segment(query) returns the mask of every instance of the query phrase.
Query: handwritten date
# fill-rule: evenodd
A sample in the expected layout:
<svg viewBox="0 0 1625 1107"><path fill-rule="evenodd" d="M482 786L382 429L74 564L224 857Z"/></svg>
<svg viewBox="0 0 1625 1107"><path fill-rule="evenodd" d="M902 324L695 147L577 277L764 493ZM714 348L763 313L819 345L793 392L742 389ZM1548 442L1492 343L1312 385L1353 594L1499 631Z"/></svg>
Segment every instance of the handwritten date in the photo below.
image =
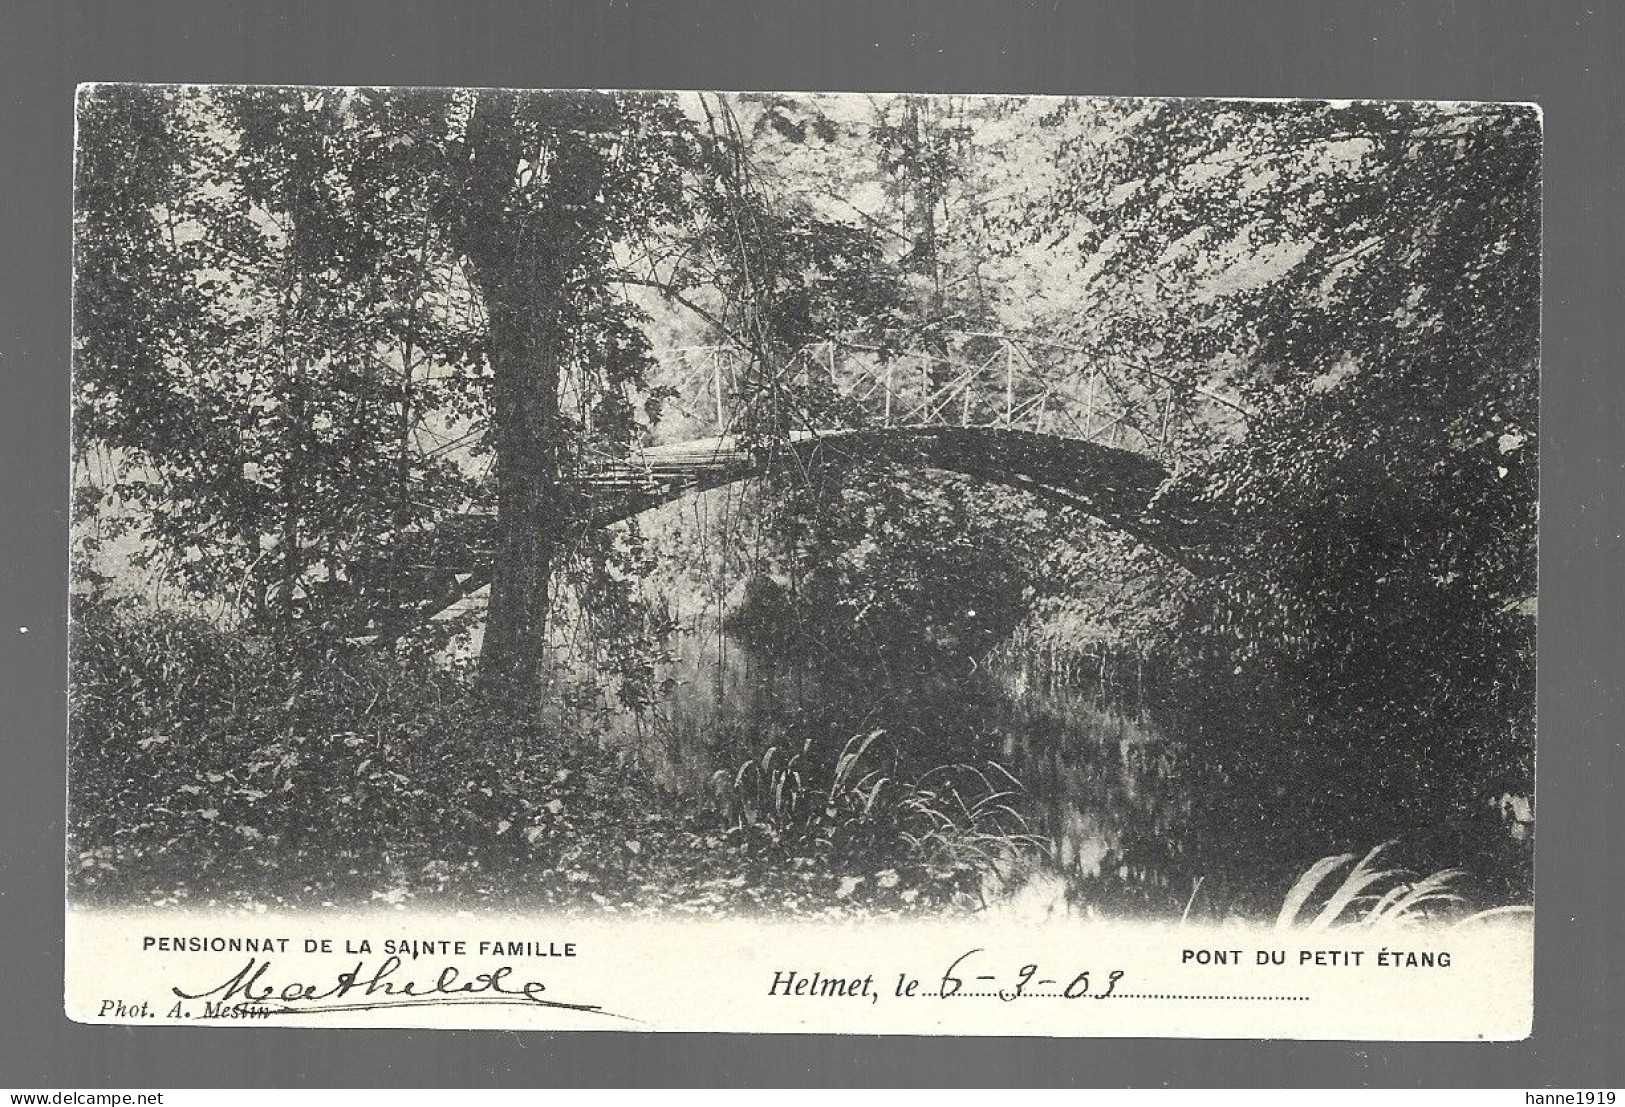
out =
<svg viewBox="0 0 1625 1107"><path fill-rule="evenodd" d="M941 974L936 992L922 991L922 980L899 973L895 994L901 997L953 998L958 997L995 997L1004 1002L1012 1002L1023 997L1045 997L1071 1000L1088 998L1103 999L1113 994L1126 973L1121 968L1099 971L1072 965L1054 969L1032 962L1016 966L990 956L980 947L961 954Z"/></svg>

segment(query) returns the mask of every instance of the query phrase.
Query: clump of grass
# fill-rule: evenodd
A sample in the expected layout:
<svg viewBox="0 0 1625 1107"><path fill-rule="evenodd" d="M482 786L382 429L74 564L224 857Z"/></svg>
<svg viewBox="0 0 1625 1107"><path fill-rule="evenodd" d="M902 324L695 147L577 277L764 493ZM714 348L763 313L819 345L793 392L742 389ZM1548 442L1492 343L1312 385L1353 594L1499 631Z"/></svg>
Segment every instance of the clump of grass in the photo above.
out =
<svg viewBox="0 0 1625 1107"><path fill-rule="evenodd" d="M1372 929L1432 922L1468 901L1458 888L1466 873L1453 867L1422 876L1401 867L1380 867L1377 857L1395 844L1394 840L1377 845L1362 857L1349 853L1320 858L1299 876L1285 898L1275 924L1277 930L1300 929L1319 931L1335 928ZM1353 864L1336 884L1331 883L1333 875Z"/></svg>
<svg viewBox="0 0 1625 1107"><path fill-rule="evenodd" d="M1027 832L1026 821L1007 801L1018 794L1022 784L1003 765L989 760L986 772L966 762L934 769L901 791L901 805L909 821L924 827L920 830L903 830L903 838L923 857L939 856L974 863L1003 879L1003 867L1040 843L1037 837ZM1002 777L1005 785L996 784L990 774ZM967 791L966 784L976 784L975 789Z"/></svg>
<svg viewBox="0 0 1625 1107"><path fill-rule="evenodd" d="M1022 784L1004 767L990 760L985 767L964 763L941 766L910 778L900 773L896 753L889 763L875 764L884 731L877 730L848 739L832 763L820 759L812 739L791 753L776 745L731 773L720 771L712 777L715 795L735 831L764 838L788 856L821 856L841 871L879 874L878 888L897 889L906 903L921 883L950 886L980 898L982 883L1037 844L1022 817L1009 803ZM896 875L901 872L914 874L913 881Z"/></svg>

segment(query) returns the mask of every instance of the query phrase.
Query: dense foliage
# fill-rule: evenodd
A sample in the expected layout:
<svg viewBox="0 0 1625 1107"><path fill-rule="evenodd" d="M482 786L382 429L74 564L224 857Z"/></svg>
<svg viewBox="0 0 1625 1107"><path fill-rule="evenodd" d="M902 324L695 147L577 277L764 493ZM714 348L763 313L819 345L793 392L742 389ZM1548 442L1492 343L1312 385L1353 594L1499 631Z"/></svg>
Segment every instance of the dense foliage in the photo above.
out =
<svg viewBox="0 0 1625 1107"><path fill-rule="evenodd" d="M1189 829L1243 848L1345 850L1381 833L1450 836L1532 787L1537 428L1539 127L1529 109L1480 105L99 87L81 94L76 172L75 419L78 536L74 754L83 887L208 897L285 874L293 896L526 888L560 903L583 890L616 903L737 878L798 901L801 876L839 902L861 886L927 904L968 901L990 871L983 835L1017 840L984 773L950 842L919 846L943 796L913 750L874 746L908 781L897 793L861 793L841 750L868 726L757 735L723 795L670 799L644 765L596 746L597 723L540 710L592 700L640 717L660 707L674 629L701 622L821 674L883 673L887 694L973 671L994 651L1131 659L1180 710L1181 740L1225 788L1270 779L1238 813L1186 812ZM785 434L874 418L796 357L834 335L921 360L933 388L1020 340L1031 379L1007 380L1008 402L1112 397L1111 443L1155 458L1170 475L1158 502L1196 505L1212 525L1210 546L1165 556L1117 529L1004 486L875 464L779 472L682 510L596 530L574 477L645 442L715 433L691 408L729 409L728 430L769 455ZM113 609L137 571L180 590L188 615ZM698 399L684 367L695 349L734 367ZM481 681L439 649L479 625ZM420 617L487 583L487 604L446 623ZM446 557L473 544L483 568L459 578ZM493 521L478 541L455 539L469 514ZM453 825L458 850L437 853L437 829Z"/></svg>
<svg viewBox="0 0 1625 1107"><path fill-rule="evenodd" d="M180 615L151 615L123 602L81 604L74 625L70 745L69 882L76 896L118 902L246 906L399 906L424 898L515 907L820 913L972 908L1017 819L998 802L1002 791L975 769L941 771L910 785L871 736L860 745L766 757L720 777L702 798L670 795L623 752L519 722L478 695L467 672L449 671L426 656L387 658L344 649L293 667L265 646Z"/></svg>

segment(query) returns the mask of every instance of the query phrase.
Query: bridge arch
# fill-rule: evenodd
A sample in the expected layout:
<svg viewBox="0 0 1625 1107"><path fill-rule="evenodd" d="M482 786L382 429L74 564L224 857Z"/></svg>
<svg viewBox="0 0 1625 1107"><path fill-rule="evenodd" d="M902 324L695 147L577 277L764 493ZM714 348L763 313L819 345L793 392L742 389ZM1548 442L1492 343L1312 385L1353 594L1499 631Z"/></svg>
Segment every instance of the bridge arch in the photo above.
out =
<svg viewBox="0 0 1625 1107"><path fill-rule="evenodd" d="M930 425L798 432L766 442L723 436L645 448L625 457L598 461L571 482L581 505L575 518L589 527L608 526L686 496L768 474L774 467L794 463L806 469L879 460L900 466L947 471L1025 491L1041 499L1080 511L1124 532L1199 575L1209 570L1211 545L1222 536L1210 518L1188 507L1173 506L1163 494L1169 474L1149 455L1087 440L1013 428ZM420 567L433 581L425 584L426 600L395 622L404 625L428 619L491 583L495 519L487 514L447 518L427 540Z"/></svg>
<svg viewBox="0 0 1625 1107"><path fill-rule="evenodd" d="M765 443L725 436L647 448L598 468L577 483L591 503L592 524L606 526L682 497L763 475L792 461L805 470L877 460L897 465L948 471L1025 491L1047 501L1080 510L1181 561L1205 537L1199 520L1188 512L1171 511L1157 499L1169 476L1164 466L1148 455L1086 440L1012 428L931 426L800 431Z"/></svg>

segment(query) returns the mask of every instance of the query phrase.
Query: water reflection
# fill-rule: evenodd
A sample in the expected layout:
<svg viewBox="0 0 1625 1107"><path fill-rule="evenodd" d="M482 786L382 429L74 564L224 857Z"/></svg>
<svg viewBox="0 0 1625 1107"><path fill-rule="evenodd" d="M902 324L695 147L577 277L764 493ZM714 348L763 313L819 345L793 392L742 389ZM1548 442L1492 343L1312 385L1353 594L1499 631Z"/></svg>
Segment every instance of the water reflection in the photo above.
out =
<svg viewBox="0 0 1625 1107"><path fill-rule="evenodd" d="M618 716L610 722L609 740L633 748L669 789L700 795L719 769L731 773L772 746L799 750L806 740L832 757L852 735L884 728L891 742L876 756L894 756L901 772L918 774L948 763L996 761L1021 782L1013 803L1034 833L1050 843L1046 862L1073 906L1113 915L1269 915L1304 866L1331 851L1366 848L1393 835L1381 809L1372 807L1368 825L1330 829L1317 823L1314 808L1340 785L1308 774L1290 745L1264 738L1229 745L1191 738L1214 730L1193 705L1174 703L1137 673L1128 681L1055 673L1039 659L1012 658L997 664L892 663L857 669L835 659L798 657L711 631L682 633L664 675L666 692L647 714ZM1438 855L1407 858L1424 870L1464 863L1462 836L1452 833L1437 841ZM1504 869L1511 836L1494 837L1496 818L1488 818L1473 849ZM1505 903L1505 887L1491 897Z"/></svg>

